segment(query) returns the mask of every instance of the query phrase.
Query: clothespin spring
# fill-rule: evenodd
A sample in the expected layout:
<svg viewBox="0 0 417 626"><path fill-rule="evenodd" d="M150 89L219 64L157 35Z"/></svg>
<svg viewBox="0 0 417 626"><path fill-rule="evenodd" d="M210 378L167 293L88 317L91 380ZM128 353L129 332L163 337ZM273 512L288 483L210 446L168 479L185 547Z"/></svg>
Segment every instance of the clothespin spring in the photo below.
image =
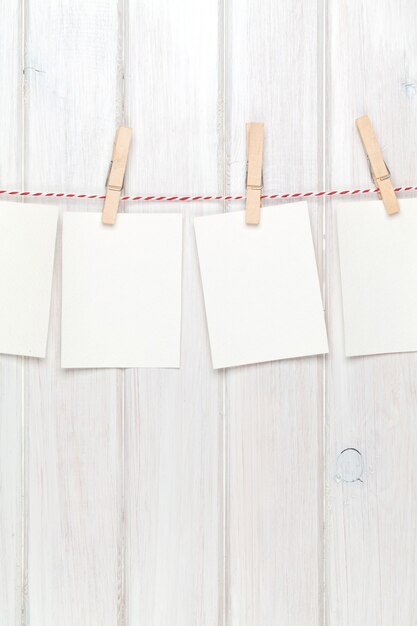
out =
<svg viewBox="0 0 417 626"><path fill-rule="evenodd" d="M391 173L389 168L385 160L384 161L385 166L387 170L388 174L385 175L378 178L375 176L369 157L367 156L368 165L370 174L373 181L375 182L379 180L383 181L391 178Z"/></svg>

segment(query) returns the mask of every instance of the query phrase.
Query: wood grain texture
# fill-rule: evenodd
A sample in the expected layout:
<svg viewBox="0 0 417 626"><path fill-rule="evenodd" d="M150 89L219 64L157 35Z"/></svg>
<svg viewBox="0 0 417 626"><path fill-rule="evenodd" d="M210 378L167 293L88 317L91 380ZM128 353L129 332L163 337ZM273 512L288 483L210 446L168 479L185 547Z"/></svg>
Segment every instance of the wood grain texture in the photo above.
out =
<svg viewBox="0 0 417 626"><path fill-rule="evenodd" d="M416 469L417 419L417 354L401 354L345 358L336 231L335 206L330 204L327 210L327 271L330 348L327 369L327 531L326 535L327 555L327 623L331 626L391 626L395 624L415 626L417 611L416 533L417 529ZM370 116L395 184L405 184L416 179L417 159L415 145L417 133L417 43L416 39L417 15L415 3L405 0L395 5L376 1L353 3L345 1L329 4L328 80L328 183L334 188L347 183L359 188L370 183L369 171L353 119L365 114ZM361 453L362 459L353 451L339 455L346 447L354 447Z"/></svg>
<svg viewBox="0 0 417 626"><path fill-rule="evenodd" d="M237 204L125 205L123 211L183 211L184 219L182 357L181 370L60 370L60 242L58 238L48 353L46 361L0 356L0 626L27 626L415 626L417 610L417 514L415 452L417 441L417 356L413 354L345 358L334 203L326 202L326 263L322 258L323 214L321 201L308 203L318 262L326 296L330 356L322 357L291 360L214 372L211 363L193 226L193 216L244 207ZM242 192L245 181L245 122L265 123L264 188L266 192L316 189L329 188L370 186L370 177L354 119L369 114L395 184L415 183L417 162L414 139L417 134L417 11L413 0L352 2L249 0L87 0L12 0L4 5L0 25L0 70L3 82L0 98L0 170L3 184L55 190L103 191L116 127L123 123L134 128L126 181L126 193ZM99 202L62 201L62 210L101 210Z"/></svg>
<svg viewBox="0 0 417 626"><path fill-rule="evenodd" d="M60 369L60 341L61 245L59 236L56 259L49 344L46 360L27 360L25 372L25 415L27 436L26 459L26 558L27 592L24 605L25 623L35 626L115 626L122 603L122 525L121 521L122 451L122 373L110 370L65 371ZM116 128L120 120L120 104L121 48L117 2L100 0L55 2L47 0L30 0L26 7L25 62L27 68L25 86L25 185L47 188L103 189ZM101 203L68 203L60 204L64 210L90 209L100 211Z"/></svg>
<svg viewBox="0 0 417 626"><path fill-rule="evenodd" d="M226 371L227 477L227 623L233 626L261 626L321 624L322 616L322 496L321 455L323 361L320 356L231 369ZM321 176L320 148L321 128L320 92L321 76L317 2L309 1L297 6L289 1L232 0L227 3L226 102L227 177L231 193L244 188L245 158L245 121L262 121L265 125L264 161L264 191L317 187ZM318 258L321 264L321 212L319 203L310 203L312 225Z"/></svg>
<svg viewBox="0 0 417 626"><path fill-rule="evenodd" d="M22 588L22 458L22 408L23 358L1 355L0 360L0 624L11 625L19 623ZM3 122L0 126L0 168L2 181L10 180L13 185L20 186L22 174L22 89L23 73L21 47L21 15L19 0L12 0L7 6L7 11L2 12L0 23L0 74L3 86L0 92L0 109Z"/></svg>
<svg viewBox="0 0 417 626"><path fill-rule="evenodd" d="M145 206L129 203L127 211L182 211L184 217L181 370L127 370L125 377L125 503L126 525L126 624L149 626L213 626L222 624L222 531L222 374L214 372L211 363L193 225L195 215L222 210L222 206L197 204ZM217 3L204 0L161 0L132 2L128 3L125 46L126 61L125 122L134 129L126 192L137 190L147 193L218 191L222 183L222 84L218 61L222 43Z"/></svg>

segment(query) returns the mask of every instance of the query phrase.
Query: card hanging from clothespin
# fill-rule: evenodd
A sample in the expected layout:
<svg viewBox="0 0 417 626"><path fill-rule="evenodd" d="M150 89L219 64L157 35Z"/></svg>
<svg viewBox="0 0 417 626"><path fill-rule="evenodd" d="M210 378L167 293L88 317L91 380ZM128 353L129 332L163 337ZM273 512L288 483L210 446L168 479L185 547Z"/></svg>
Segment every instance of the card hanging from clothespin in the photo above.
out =
<svg viewBox="0 0 417 626"><path fill-rule="evenodd" d="M128 156L131 141L132 129L121 126L117 130L114 142L112 159L106 182L106 195L103 206L102 219L103 224L111 225L115 224L122 190L124 183L124 179Z"/></svg>
<svg viewBox="0 0 417 626"><path fill-rule="evenodd" d="M259 224L260 218L261 198L263 183L263 175L262 170L264 127L264 123L246 123L247 158L246 198L245 223L255 225Z"/></svg>
<svg viewBox="0 0 417 626"><path fill-rule="evenodd" d="M369 164L372 178L376 186L379 190L379 196L382 200L388 214L390 215L400 212L399 203L394 190L391 180L391 174L383 158L381 150L368 116L364 116L356 119L356 123Z"/></svg>

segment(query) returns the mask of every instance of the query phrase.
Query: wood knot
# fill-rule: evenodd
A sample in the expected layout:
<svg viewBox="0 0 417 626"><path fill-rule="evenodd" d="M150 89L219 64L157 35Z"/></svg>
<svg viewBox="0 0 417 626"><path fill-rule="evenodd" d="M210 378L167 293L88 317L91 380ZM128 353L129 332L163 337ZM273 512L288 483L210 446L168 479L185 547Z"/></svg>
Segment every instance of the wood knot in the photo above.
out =
<svg viewBox="0 0 417 626"><path fill-rule="evenodd" d="M361 452L355 448L349 447L340 452L337 459L337 474L335 478L337 482L353 483L358 481L363 482L362 477L363 477L364 467L363 458Z"/></svg>

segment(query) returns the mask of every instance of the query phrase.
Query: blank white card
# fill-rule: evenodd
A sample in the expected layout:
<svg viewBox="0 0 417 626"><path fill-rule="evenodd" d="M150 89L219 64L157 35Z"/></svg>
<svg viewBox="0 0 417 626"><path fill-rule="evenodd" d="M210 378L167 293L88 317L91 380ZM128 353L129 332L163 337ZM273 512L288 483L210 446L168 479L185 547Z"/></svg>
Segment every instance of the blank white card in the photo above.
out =
<svg viewBox="0 0 417 626"><path fill-rule="evenodd" d="M382 201L370 201L337 205L337 216L346 356L351 356L398 352L417 351L417 199L400 200L400 213L393 215L386 214Z"/></svg>
<svg viewBox="0 0 417 626"><path fill-rule="evenodd" d="M0 202L0 353L37 357L44 357L46 352L49 318L58 211L57 207L5 202Z"/></svg>
<svg viewBox="0 0 417 626"><path fill-rule="evenodd" d="M219 368L325 353L328 349L324 316L307 204L301 202L261 208L261 221L259 225L246 225L244 213L240 212L195 218L195 227L213 364L214 369Z"/></svg>
<svg viewBox="0 0 417 626"><path fill-rule="evenodd" d="M118 214L115 226L102 225L100 213L65 213L63 226L62 364L63 368L116 367L180 367L181 310L182 216L177 214Z"/></svg>

